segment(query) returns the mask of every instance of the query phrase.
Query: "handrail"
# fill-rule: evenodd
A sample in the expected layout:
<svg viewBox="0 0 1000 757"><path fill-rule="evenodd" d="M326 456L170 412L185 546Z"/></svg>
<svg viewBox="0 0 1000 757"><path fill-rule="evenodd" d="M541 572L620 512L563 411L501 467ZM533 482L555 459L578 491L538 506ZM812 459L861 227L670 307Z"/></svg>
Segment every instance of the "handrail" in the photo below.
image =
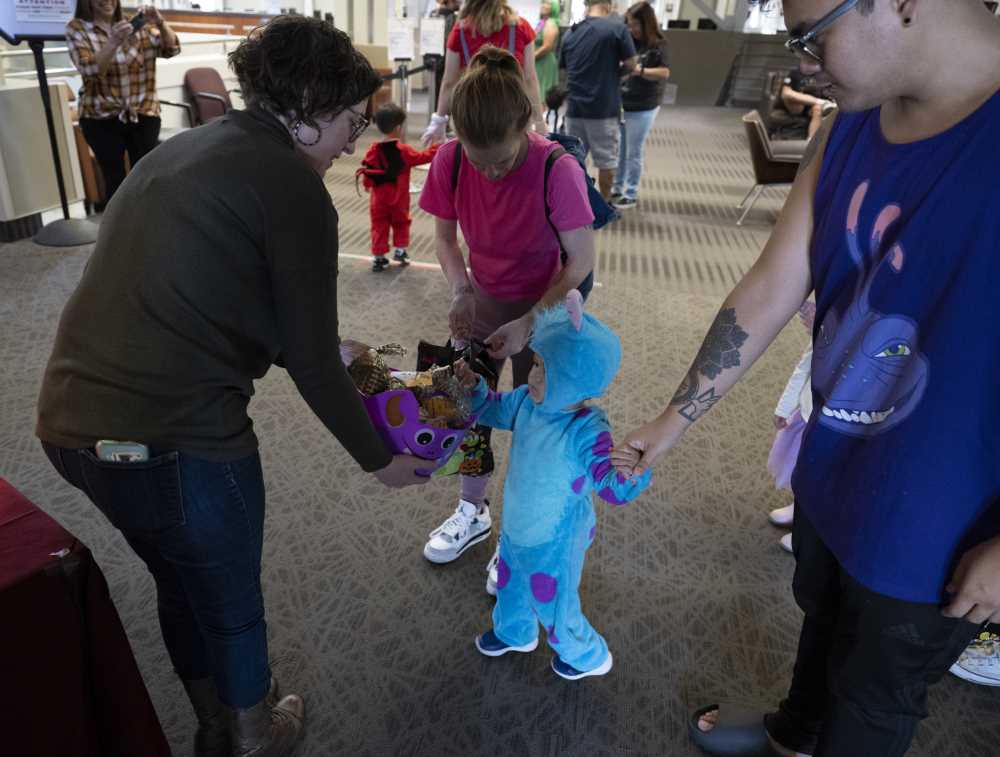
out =
<svg viewBox="0 0 1000 757"><path fill-rule="evenodd" d="M49 78L54 75L58 76L67 74L71 76L79 76L78 72L75 67L65 68L50 68L46 67L46 74ZM13 72L7 72L3 75L9 79L20 78L37 79L37 73L33 68L32 70Z"/></svg>
<svg viewBox="0 0 1000 757"><path fill-rule="evenodd" d="M170 26L176 30L180 27L188 27L196 29L207 29L222 30L228 35L236 36L233 32L236 28L236 24L217 24L197 22L177 21L171 21Z"/></svg>
<svg viewBox="0 0 1000 757"><path fill-rule="evenodd" d="M5 57L32 56L34 52L29 49L12 49L14 50L0 51L0 57ZM45 47L42 54L55 53L68 53L68 47Z"/></svg>
<svg viewBox="0 0 1000 757"><path fill-rule="evenodd" d="M184 41L185 46L193 45L212 44L229 41L243 41L243 36L236 34L228 34L226 35L214 35L225 37L225 39L214 39L206 40L190 39ZM18 48L7 50L0 50L0 58L11 57L30 57L34 53L29 49L23 49L19 47ZM44 55L51 54L65 54L69 52L68 46L61 46L59 47L45 47L43 51ZM222 27L224 25L213 25L209 24L201 26L218 26ZM229 25L224 27L234 29L234 25ZM199 32L188 32L196 35Z"/></svg>

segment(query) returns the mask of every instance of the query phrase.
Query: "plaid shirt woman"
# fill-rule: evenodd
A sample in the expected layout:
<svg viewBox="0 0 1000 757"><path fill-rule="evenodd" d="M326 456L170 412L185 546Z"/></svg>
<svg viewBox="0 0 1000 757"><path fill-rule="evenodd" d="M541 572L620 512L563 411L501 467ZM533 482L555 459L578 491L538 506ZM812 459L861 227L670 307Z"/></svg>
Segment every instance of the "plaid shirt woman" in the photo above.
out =
<svg viewBox="0 0 1000 757"><path fill-rule="evenodd" d="M158 27L147 24L133 34L117 49L107 70L100 75L97 54L110 40L110 31L92 21L75 18L67 25L66 34L70 57L83 78L83 85L80 92L80 118L107 118L115 116L124 121L138 122L138 114L154 117L160 116L160 107L156 92L156 57L171 58L180 52L180 42L173 34L170 46L165 43L164 36Z"/></svg>
<svg viewBox="0 0 1000 757"><path fill-rule="evenodd" d="M170 58L180 52L180 41L153 6L143 6L130 22L123 19L120 0L79 0L75 17L65 28L70 57L83 78L79 101L80 127L100 166L105 186L105 202L95 204L100 211L125 178L126 167L124 157L126 151L132 166L159 143L160 105L156 92L156 57Z"/></svg>

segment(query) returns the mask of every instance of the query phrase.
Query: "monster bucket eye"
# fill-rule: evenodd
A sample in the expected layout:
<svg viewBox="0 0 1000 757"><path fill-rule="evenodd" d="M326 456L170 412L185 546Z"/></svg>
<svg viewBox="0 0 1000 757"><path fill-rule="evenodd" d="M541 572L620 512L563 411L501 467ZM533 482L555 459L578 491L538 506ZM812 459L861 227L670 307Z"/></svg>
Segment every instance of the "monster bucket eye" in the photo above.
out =
<svg viewBox="0 0 1000 757"><path fill-rule="evenodd" d="M431 444L434 439L434 433L428 430L422 430L415 435L415 440L419 445L424 446Z"/></svg>

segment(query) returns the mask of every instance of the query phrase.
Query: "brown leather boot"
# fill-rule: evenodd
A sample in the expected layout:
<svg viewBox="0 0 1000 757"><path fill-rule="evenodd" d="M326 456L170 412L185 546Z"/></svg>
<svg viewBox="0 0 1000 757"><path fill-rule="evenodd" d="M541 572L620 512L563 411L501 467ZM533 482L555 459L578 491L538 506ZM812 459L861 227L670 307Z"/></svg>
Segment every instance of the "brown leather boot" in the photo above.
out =
<svg viewBox="0 0 1000 757"><path fill-rule="evenodd" d="M220 701L213 677L208 677L200 680L182 681L198 720L198 729L196 733L194 757L231 757L232 749L232 740L230 730L230 712ZM271 708L276 705L280 696L278 683L276 677L272 676L266 701Z"/></svg>
<svg viewBox="0 0 1000 757"><path fill-rule="evenodd" d="M238 708L231 710L232 757L286 757L291 754L302 733L304 720L304 701L294 694L283 697L273 708L267 698L246 709Z"/></svg>
<svg viewBox="0 0 1000 757"><path fill-rule="evenodd" d="M216 687L212 676L203 679L182 681L197 718L198 728L196 733L194 753L195 757L231 757L231 739L229 727L229 712L219 699Z"/></svg>

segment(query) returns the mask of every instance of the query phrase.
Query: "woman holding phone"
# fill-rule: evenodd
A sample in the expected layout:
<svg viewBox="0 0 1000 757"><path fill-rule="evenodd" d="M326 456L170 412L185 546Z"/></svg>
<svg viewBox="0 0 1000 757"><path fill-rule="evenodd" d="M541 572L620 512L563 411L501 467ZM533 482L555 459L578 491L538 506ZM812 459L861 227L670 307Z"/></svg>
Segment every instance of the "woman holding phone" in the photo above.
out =
<svg viewBox="0 0 1000 757"><path fill-rule="evenodd" d="M180 52L180 41L156 8L150 5L142 6L131 20L124 20L120 0L78 0L75 18L65 27L70 58L84 79L79 95L79 112L81 129L98 162L105 181L105 202L95 207L100 212L124 180L126 151L132 167L158 144L160 128L160 105L156 92L156 57L170 58Z"/></svg>

